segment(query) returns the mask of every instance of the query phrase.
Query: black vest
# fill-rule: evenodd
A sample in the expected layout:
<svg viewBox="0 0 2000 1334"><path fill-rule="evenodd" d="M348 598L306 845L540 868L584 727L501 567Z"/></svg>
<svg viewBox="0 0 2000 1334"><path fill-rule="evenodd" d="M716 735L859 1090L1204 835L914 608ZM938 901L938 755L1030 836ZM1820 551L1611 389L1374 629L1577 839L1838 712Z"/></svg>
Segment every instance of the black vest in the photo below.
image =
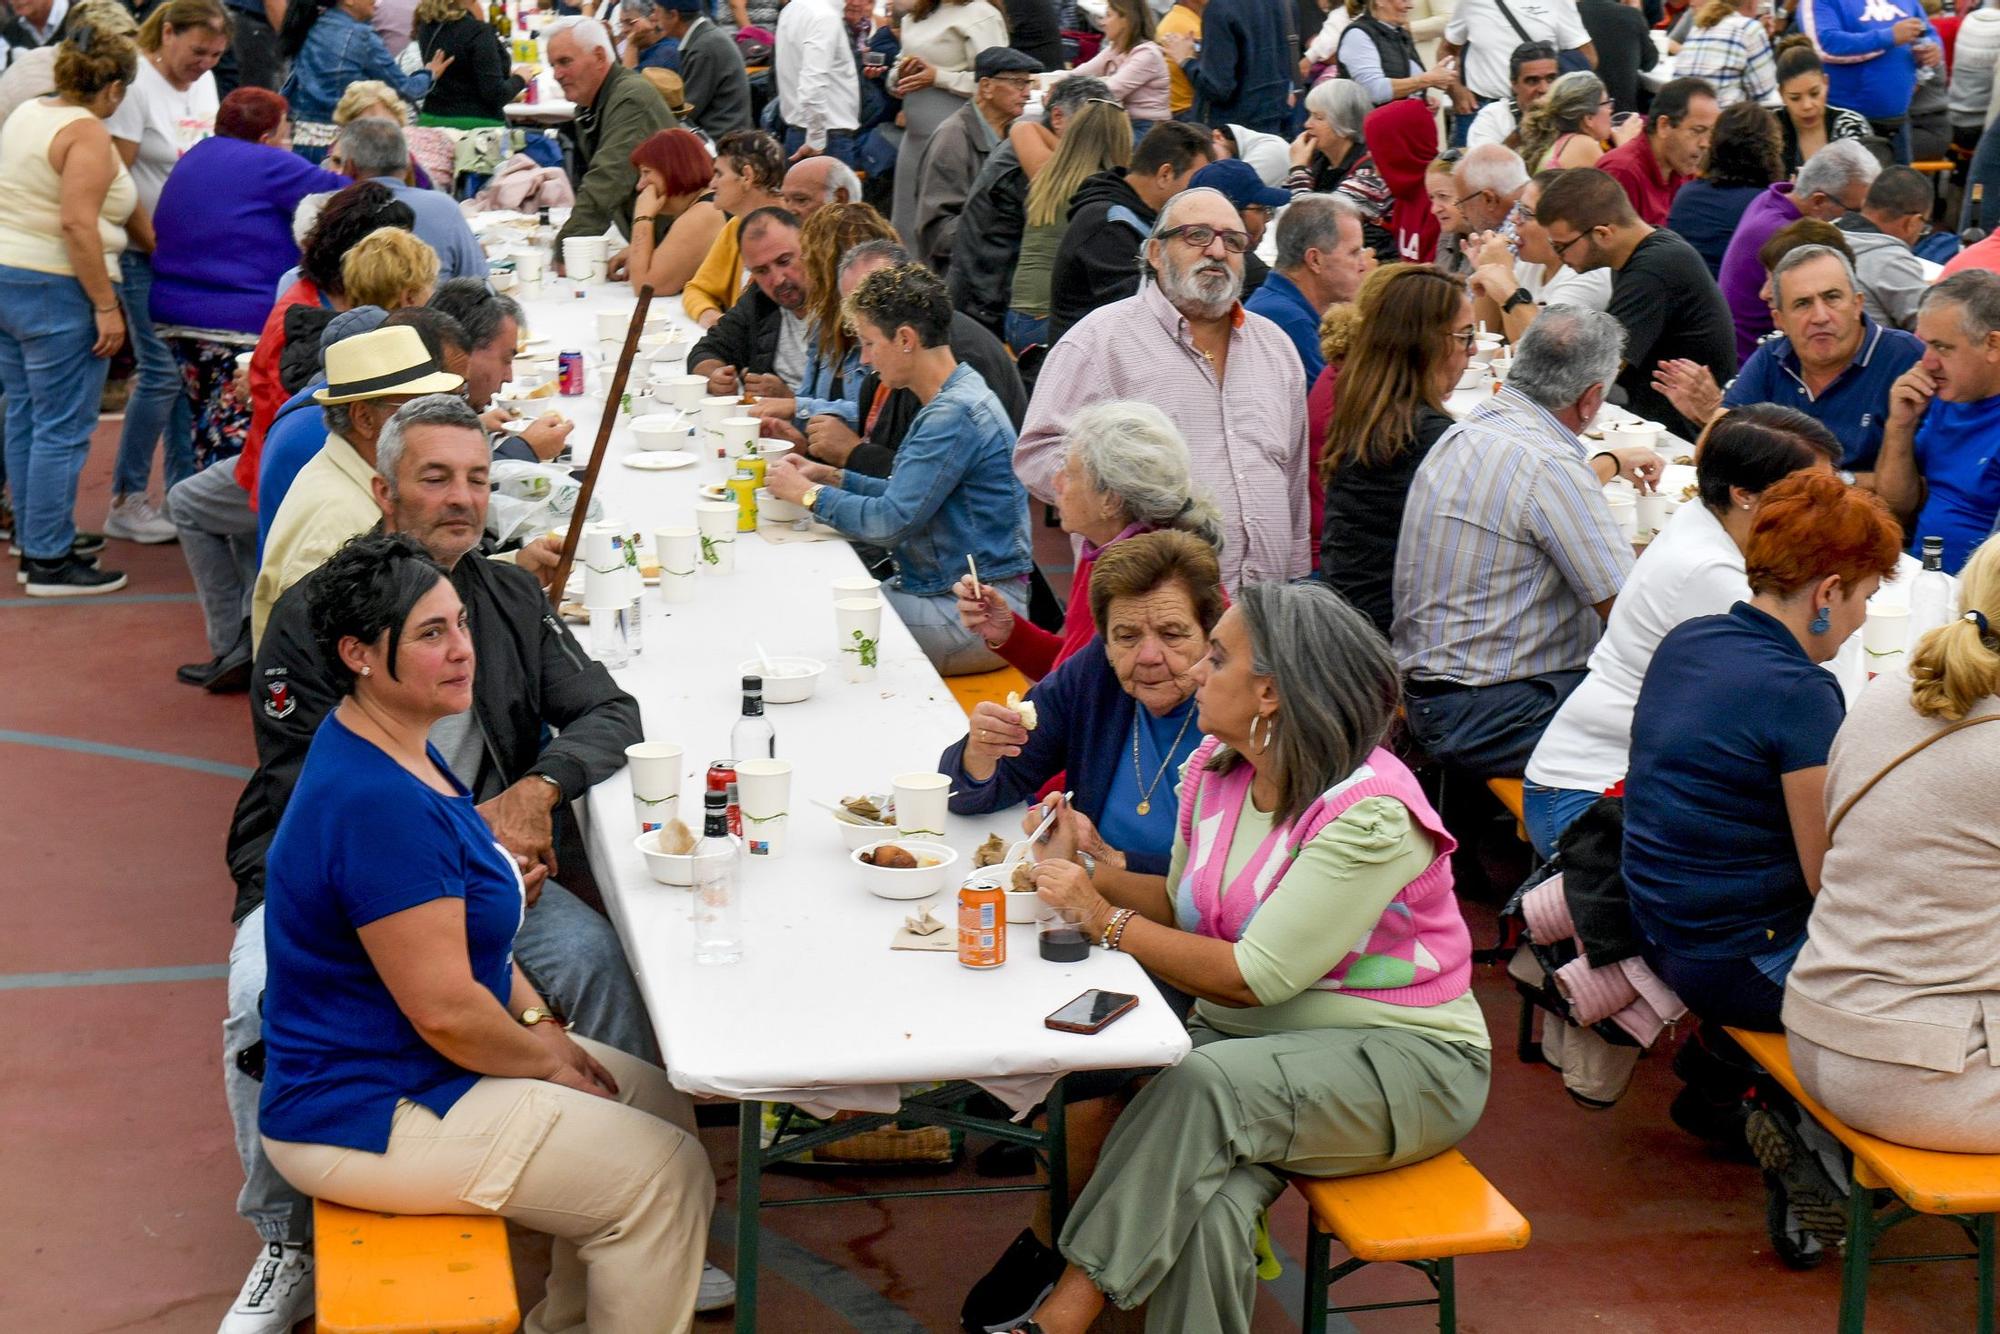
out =
<svg viewBox="0 0 2000 1334"><path fill-rule="evenodd" d="M1386 23L1369 14L1364 14L1349 23L1347 32L1343 32L1336 49L1336 67L1340 77L1353 78L1339 55L1339 49L1348 39L1348 32L1357 31L1365 35L1375 48L1384 74L1391 79L1410 78L1412 67L1422 68L1414 40L1407 28Z"/></svg>

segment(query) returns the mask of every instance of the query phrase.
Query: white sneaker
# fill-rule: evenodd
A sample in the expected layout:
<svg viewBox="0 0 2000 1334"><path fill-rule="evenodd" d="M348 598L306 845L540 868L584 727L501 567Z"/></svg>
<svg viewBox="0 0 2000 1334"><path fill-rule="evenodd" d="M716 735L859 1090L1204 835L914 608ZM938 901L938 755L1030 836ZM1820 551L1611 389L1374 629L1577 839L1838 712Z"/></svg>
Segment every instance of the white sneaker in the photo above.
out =
<svg viewBox="0 0 2000 1334"><path fill-rule="evenodd" d="M696 1312L708 1312L728 1308L734 1304L736 1296L736 1286L732 1276L712 1263L705 1263L701 1277L695 1307Z"/></svg>
<svg viewBox="0 0 2000 1334"><path fill-rule="evenodd" d="M269 1243L253 1265L235 1303L221 1323L217 1334L288 1334L294 1324L312 1311L314 1296L314 1261L310 1246Z"/></svg>
<svg viewBox="0 0 2000 1334"><path fill-rule="evenodd" d="M104 531L107 536L144 544L160 544L176 540L178 533L175 525L141 493L116 498L111 502L104 525Z"/></svg>

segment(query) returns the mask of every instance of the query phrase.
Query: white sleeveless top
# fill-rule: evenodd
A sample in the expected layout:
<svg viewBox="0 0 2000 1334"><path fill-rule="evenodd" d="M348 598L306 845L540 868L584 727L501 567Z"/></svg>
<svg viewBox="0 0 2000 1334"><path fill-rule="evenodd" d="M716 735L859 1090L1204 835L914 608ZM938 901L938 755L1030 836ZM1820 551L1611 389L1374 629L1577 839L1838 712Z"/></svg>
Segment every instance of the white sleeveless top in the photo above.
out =
<svg viewBox="0 0 2000 1334"><path fill-rule="evenodd" d="M37 97L18 106L0 128L0 179L8 183L0 193L0 265L52 274L75 275L62 235L60 213L60 179L48 160L52 140L67 126L92 114L89 110ZM98 230L109 275L115 282L121 277L117 258L127 246L125 223L137 205L137 190L122 160L118 160L115 174L99 211Z"/></svg>

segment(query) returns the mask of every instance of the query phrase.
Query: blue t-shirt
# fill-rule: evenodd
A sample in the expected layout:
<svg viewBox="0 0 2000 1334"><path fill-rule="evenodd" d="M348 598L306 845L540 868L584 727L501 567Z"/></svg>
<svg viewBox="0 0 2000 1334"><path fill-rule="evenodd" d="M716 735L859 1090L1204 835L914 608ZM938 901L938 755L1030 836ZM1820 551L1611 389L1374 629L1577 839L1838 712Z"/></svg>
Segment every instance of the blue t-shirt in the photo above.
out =
<svg viewBox="0 0 2000 1334"><path fill-rule="evenodd" d="M1723 395L1726 408L1766 402L1793 408L1817 420L1836 436L1843 449L1843 468L1858 471L1873 470L1881 445L1890 389L1895 380L1921 359L1924 344L1913 334L1881 325L1864 316L1861 344L1854 361L1815 398L1809 394L1800 375L1800 362L1788 339L1778 335L1761 343Z"/></svg>
<svg viewBox="0 0 2000 1334"><path fill-rule="evenodd" d="M1139 763L1133 764L1132 732L1127 731L1097 825L1100 834L1111 847L1122 849L1172 849L1176 831L1179 771L1203 738L1199 727L1188 721L1196 703L1192 696L1165 717L1156 717L1142 705L1133 710L1138 728ZM1152 784L1157 774L1158 782L1150 789L1148 814L1137 813L1143 784Z"/></svg>
<svg viewBox="0 0 2000 1334"><path fill-rule="evenodd" d="M1909 533L1909 550L1920 553L1923 536L1941 536L1944 540L1944 570L1954 574L1993 529L2000 506L2000 466L1996 466L1996 454L2000 454L2000 395L1974 402L1964 403L1932 399L1914 437L1915 462L1928 487L1925 503Z"/></svg>
<svg viewBox="0 0 2000 1334"><path fill-rule="evenodd" d="M265 935L267 966L262 1018L267 1060L259 1113L260 1131L273 1139L384 1152L397 1100L408 1098L442 1118L479 1077L453 1064L426 1042L401 1012L358 938L358 927L445 896L465 900L467 947L473 976L505 1006L512 992L512 945L524 908L520 877L436 749L427 748L432 763L452 781L456 797L436 792L330 714L319 727L268 854Z"/></svg>
<svg viewBox="0 0 2000 1334"><path fill-rule="evenodd" d="M1799 862L1781 783L1782 775L1824 765L1845 713L1835 676L1813 663L1785 625L1744 601L1725 614L1694 618L1664 637L1649 664L1634 712L1625 800L1623 870L1635 923L1655 945L1677 954L1706 959L1751 958L1769 953L1804 932L1812 901Z"/></svg>

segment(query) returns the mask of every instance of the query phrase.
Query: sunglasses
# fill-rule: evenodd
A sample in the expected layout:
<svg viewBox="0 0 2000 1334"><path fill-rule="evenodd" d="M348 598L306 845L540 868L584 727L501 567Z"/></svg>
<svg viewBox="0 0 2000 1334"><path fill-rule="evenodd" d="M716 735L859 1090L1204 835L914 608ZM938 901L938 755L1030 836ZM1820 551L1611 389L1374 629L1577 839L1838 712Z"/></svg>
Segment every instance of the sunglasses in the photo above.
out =
<svg viewBox="0 0 2000 1334"><path fill-rule="evenodd" d="M1227 252L1240 255L1250 248L1250 238L1247 232L1239 230L1220 229L1198 223L1171 228L1158 234L1160 239L1176 238L1194 250L1206 250L1218 237L1222 240Z"/></svg>

